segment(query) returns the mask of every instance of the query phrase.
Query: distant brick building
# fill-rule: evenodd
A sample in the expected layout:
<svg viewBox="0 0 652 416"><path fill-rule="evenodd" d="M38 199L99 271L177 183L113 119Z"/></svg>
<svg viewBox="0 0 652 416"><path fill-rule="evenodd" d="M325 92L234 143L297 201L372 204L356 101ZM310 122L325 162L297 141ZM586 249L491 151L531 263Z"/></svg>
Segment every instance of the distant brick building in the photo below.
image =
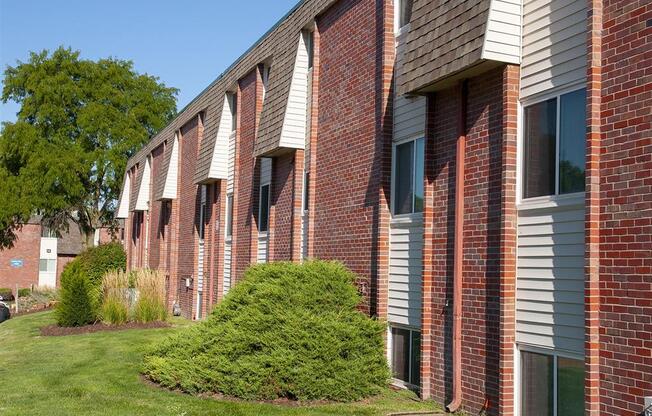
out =
<svg viewBox="0 0 652 416"><path fill-rule="evenodd" d="M248 265L258 262L312 258L341 260L357 274L365 312L388 321L387 351L396 384L420 390L421 395L475 413L510 415L639 415L652 391L652 30L652 4L648 1L518 0L429 1L304 0L241 57L129 161L118 215L125 219L129 268L154 267L166 272L170 305L178 302L185 316L202 319L241 278Z"/></svg>
<svg viewBox="0 0 652 416"><path fill-rule="evenodd" d="M58 287L61 273L66 264L73 260L83 249L82 238L78 227L74 223L70 224L67 232L63 232L59 237L42 225L39 217L34 217L17 232L17 238L13 246L8 249L0 250L0 288L10 288L14 291L17 284L18 288L45 287ZM106 243L120 237L119 235L113 236L108 229L102 228L97 231L94 242L96 245Z"/></svg>

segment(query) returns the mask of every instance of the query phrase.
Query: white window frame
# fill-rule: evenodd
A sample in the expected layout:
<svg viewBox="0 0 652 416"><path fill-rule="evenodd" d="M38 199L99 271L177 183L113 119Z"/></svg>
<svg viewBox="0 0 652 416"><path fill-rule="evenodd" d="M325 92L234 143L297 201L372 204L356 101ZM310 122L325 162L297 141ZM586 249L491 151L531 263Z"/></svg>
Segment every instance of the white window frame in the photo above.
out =
<svg viewBox="0 0 652 416"><path fill-rule="evenodd" d="M557 386L558 380L558 357L580 361L585 363L585 357L581 355L563 351L556 350L548 348L534 346L527 344L520 344L516 343L514 350L515 369L514 376L515 376L514 383L514 405L515 403L514 412L515 416L521 416L522 412L521 403L522 405L522 368L521 353L526 352L552 356L553 360L553 416L564 416L557 414L558 396ZM586 367L585 372L586 375Z"/></svg>
<svg viewBox="0 0 652 416"><path fill-rule="evenodd" d="M400 26L401 14L401 7L403 2L408 0L394 0L394 28L395 36L397 37L408 31L410 27L410 23L405 24L404 26Z"/></svg>
<svg viewBox="0 0 652 416"><path fill-rule="evenodd" d="M230 108L231 116L231 135L237 131L237 93L233 92L229 92L231 93L227 93L227 100Z"/></svg>
<svg viewBox="0 0 652 416"><path fill-rule="evenodd" d="M391 382L394 386L415 391L420 391L420 386L398 379L393 376L393 339L392 328L402 329L409 331L409 352L408 379L412 379L412 338L414 332L418 332L422 337L422 330L416 327L392 323L387 324L387 359L390 367L391 377ZM421 363L422 358L420 355L419 362ZM423 337L421 339L421 345L423 342ZM419 370L420 372L420 365Z"/></svg>
<svg viewBox="0 0 652 416"><path fill-rule="evenodd" d="M416 135L393 142L392 147L391 173L390 206L391 217L396 219L401 218L413 218L422 216L424 212L415 212L415 195L413 195L412 202L412 208L410 213L400 214L395 214L394 209L395 209L396 181L396 150L398 146L405 144L409 142L414 142L413 151L413 164L416 162L416 144L417 140L422 139L424 140L424 151L425 149L425 136L421 135ZM412 185L414 190L416 190L415 184L416 185L414 176L416 171L413 166ZM425 178L425 150L424 152L424 180ZM424 205L425 203L425 194L424 196ZM424 188L424 194L425 192L425 186Z"/></svg>
<svg viewBox="0 0 652 416"><path fill-rule="evenodd" d="M269 78L271 69L270 65L264 63L262 67L261 76L263 90L262 93L262 98L264 102L266 95L269 85Z"/></svg>
<svg viewBox="0 0 652 416"><path fill-rule="evenodd" d="M227 194L226 203L226 214L225 231L224 229L225 235L225 239L227 243L231 243L233 236L233 215L234 193L232 192ZM229 229L230 227L231 234L229 234Z"/></svg>
<svg viewBox="0 0 652 416"><path fill-rule="evenodd" d="M560 131L560 97L566 94L581 90L586 88L585 83L572 85L527 98L519 100L517 120L517 160L516 173L517 177L516 186L517 197L516 200L518 208L523 208L527 209L536 208L545 208L575 205L584 202L585 192L579 192L563 194L559 194L559 179ZM523 180L525 156L524 148L525 146L525 131L524 126L525 116L524 112L525 108L548 100L556 97L556 143L555 166L555 194L528 198L523 198Z"/></svg>

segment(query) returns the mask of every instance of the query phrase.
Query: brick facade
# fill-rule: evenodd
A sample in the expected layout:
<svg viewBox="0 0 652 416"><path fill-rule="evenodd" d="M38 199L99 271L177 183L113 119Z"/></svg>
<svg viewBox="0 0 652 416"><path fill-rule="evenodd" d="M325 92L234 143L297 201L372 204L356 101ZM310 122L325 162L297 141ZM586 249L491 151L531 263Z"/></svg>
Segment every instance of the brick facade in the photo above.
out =
<svg viewBox="0 0 652 416"><path fill-rule="evenodd" d="M12 249L0 250L0 288L10 288L15 290L15 284L21 288L25 288L38 284L40 250L41 228L40 224L25 224L17 234L17 238ZM10 263L12 259L23 260L23 266L19 268L12 267Z"/></svg>
<svg viewBox="0 0 652 416"><path fill-rule="evenodd" d="M517 415L518 363L515 359L517 277L517 163L520 66L498 62L453 77L450 82L422 92L427 98L423 228L421 338L421 396L445 403L452 399L453 379L453 272L455 228L456 147L462 96L461 81L466 83L465 148L461 371L462 409L473 414ZM268 261L301 261L303 244L308 257L340 260L359 276L357 285L365 300L361 310L385 320L388 315L393 109L396 52L393 3L385 0L338 0L314 15L313 36L313 67L309 70L308 117L305 149L280 149L266 156L272 158ZM587 107L585 267L585 405L587 414L639 415L644 396L652 395L652 280L652 181L652 112L651 4L643 1L590 0L587 21ZM177 197L167 202L154 201L142 220L133 211L125 224L130 269L143 263L142 225L150 218L149 266L170 271L169 302L178 301L184 316L196 318L200 189L193 181L199 147L204 127L216 131L210 100L205 109L184 115L180 124L180 159ZM231 276L235 286L248 266L257 261L260 158L254 157L261 113L264 107L261 61L240 73L227 90L237 95ZM226 178L206 181L207 205L202 317L223 297L226 208ZM302 231L304 169L310 174L307 230ZM152 146L152 174L156 178L163 150ZM185 288L185 277L195 277L191 288Z"/></svg>

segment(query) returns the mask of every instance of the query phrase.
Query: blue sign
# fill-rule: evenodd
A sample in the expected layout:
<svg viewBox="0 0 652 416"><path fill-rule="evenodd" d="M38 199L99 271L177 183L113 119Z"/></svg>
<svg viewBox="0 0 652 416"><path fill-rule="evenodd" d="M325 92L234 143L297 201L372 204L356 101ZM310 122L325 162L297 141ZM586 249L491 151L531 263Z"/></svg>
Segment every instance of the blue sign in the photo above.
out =
<svg viewBox="0 0 652 416"><path fill-rule="evenodd" d="M23 267L23 263L24 264L22 259L11 259L10 262L11 267L15 268L19 268Z"/></svg>

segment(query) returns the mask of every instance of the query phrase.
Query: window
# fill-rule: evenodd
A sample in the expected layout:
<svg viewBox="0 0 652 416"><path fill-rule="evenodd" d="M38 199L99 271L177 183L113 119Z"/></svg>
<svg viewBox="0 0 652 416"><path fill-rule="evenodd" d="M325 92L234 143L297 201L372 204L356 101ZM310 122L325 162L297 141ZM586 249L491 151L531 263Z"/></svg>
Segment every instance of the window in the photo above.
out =
<svg viewBox="0 0 652 416"><path fill-rule="evenodd" d="M521 351L521 416L567 416L584 415L584 361L559 356L527 351Z"/></svg>
<svg viewBox="0 0 652 416"><path fill-rule="evenodd" d="M263 99L264 101L269 85L269 80L271 69L270 65L264 64L262 66L261 74L263 89Z"/></svg>
<svg viewBox="0 0 652 416"><path fill-rule="evenodd" d="M310 174L309 172L305 172L304 177L303 199L303 211L305 212L309 210L309 192L310 178Z"/></svg>
<svg viewBox="0 0 652 416"><path fill-rule="evenodd" d="M396 144L394 158L394 175L393 210L395 215L415 213L423 211L424 177L424 148L425 142L423 138L410 141L397 145Z"/></svg>
<svg viewBox="0 0 652 416"><path fill-rule="evenodd" d="M391 341L392 355L391 359L392 365L392 373L394 378L412 386L420 386L420 332L408 329L396 327L391 327Z"/></svg>
<svg viewBox="0 0 652 416"><path fill-rule="evenodd" d="M304 32L304 39L306 47L308 58L308 68L309 70L313 68L314 62L314 32Z"/></svg>
<svg viewBox="0 0 652 416"><path fill-rule="evenodd" d="M413 0L397 0L397 12L398 30L410 23L412 10Z"/></svg>
<svg viewBox="0 0 652 416"><path fill-rule="evenodd" d="M226 234L227 238L232 236L233 218L233 194L229 194L228 196L227 194L227 211L226 216L227 214L226 223Z"/></svg>
<svg viewBox="0 0 652 416"><path fill-rule="evenodd" d="M231 132L235 132L237 128L237 97L235 93L232 93L228 94L228 102L230 107L231 117Z"/></svg>
<svg viewBox="0 0 652 416"><path fill-rule="evenodd" d="M270 186L271 185L267 184L260 187L259 215L258 221L259 219L259 232L264 232L268 231L269 211L269 194Z"/></svg>
<svg viewBox="0 0 652 416"><path fill-rule="evenodd" d="M529 198L581 192L585 190L586 99L586 91L582 89L568 93L525 107L524 116L523 185L523 199Z"/></svg>
<svg viewBox="0 0 652 416"><path fill-rule="evenodd" d="M57 235L56 231L46 226L42 226L41 231L41 237L46 238L55 238L58 236Z"/></svg>
<svg viewBox="0 0 652 416"><path fill-rule="evenodd" d="M40 259L39 262L39 271L42 272L55 272L56 264L56 260L54 259Z"/></svg>

